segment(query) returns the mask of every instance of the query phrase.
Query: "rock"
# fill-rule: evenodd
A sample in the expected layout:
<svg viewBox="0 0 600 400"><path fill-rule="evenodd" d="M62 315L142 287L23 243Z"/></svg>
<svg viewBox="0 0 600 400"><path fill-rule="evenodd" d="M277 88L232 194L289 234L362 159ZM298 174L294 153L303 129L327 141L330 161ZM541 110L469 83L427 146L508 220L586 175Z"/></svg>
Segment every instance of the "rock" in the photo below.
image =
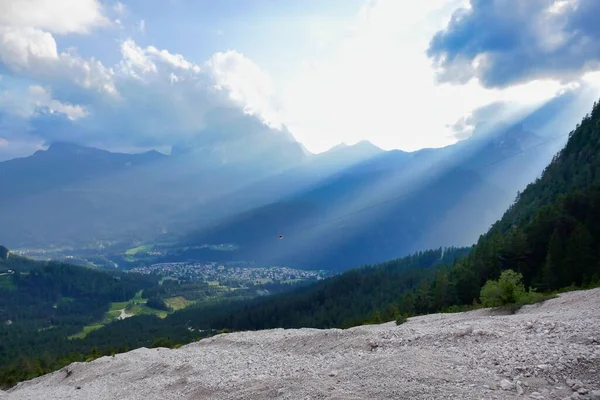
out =
<svg viewBox="0 0 600 400"><path fill-rule="evenodd" d="M579 388L577 391L579 394L584 395L588 393L588 389L581 387L583 388Z"/></svg>
<svg viewBox="0 0 600 400"><path fill-rule="evenodd" d="M178 349L138 349L113 358L105 357L90 363L76 363L64 369L15 386L9 394L0 392L0 400L42 399L46 400L83 399L105 400L112 399L144 400L169 398L254 399L269 397L296 399L335 398L386 399L390 398L422 400L435 398L450 399L525 399L540 400L561 399L600 400L599 382L589 367L599 370L600 345L584 345L585 337L600 338L600 289L567 293L509 316L491 316L488 310L416 317L401 329L391 324L370 325L342 330L294 329L239 332L190 344ZM458 339L455 334L472 325L487 335L472 334ZM527 321L534 321L532 330L522 329ZM551 330L549 335L537 336L545 330ZM538 378L529 378L534 372L538 373Z"/></svg>
<svg viewBox="0 0 600 400"><path fill-rule="evenodd" d="M505 391L513 389L513 383L512 383L506 379L503 379L500 383L500 387Z"/></svg>
<svg viewBox="0 0 600 400"><path fill-rule="evenodd" d="M379 344L377 342L373 341L368 341L368 346L370 347L371 351L372 351L379 347Z"/></svg>

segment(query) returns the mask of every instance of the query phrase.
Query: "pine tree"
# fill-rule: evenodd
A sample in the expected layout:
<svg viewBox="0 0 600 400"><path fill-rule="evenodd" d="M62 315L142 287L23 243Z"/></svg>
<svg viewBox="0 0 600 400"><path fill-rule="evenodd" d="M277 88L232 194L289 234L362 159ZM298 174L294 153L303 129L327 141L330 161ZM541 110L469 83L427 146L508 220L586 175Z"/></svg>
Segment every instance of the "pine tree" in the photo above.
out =
<svg viewBox="0 0 600 400"><path fill-rule="evenodd" d="M575 284L579 286L583 284L589 284L594 273L595 257L593 243L593 239L586 227L582 224L578 224L569 237L567 241L565 267L571 270L572 278Z"/></svg>

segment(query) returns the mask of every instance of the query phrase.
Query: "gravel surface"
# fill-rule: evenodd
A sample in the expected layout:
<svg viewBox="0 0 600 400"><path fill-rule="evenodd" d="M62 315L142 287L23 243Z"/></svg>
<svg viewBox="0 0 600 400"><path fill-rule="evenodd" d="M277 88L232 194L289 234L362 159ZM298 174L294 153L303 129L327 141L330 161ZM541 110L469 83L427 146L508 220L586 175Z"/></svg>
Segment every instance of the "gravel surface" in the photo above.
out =
<svg viewBox="0 0 600 400"><path fill-rule="evenodd" d="M568 293L544 303L525 307L515 315L502 315L496 311L484 310L454 314L438 314L412 318L400 327L392 323L341 330L298 329L224 334L176 349L140 349L113 357L104 357L90 363L75 363L54 373L20 384L7 393L7 399L144 399L437 399L455 398L460 399L600 399L600 289Z"/></svg>

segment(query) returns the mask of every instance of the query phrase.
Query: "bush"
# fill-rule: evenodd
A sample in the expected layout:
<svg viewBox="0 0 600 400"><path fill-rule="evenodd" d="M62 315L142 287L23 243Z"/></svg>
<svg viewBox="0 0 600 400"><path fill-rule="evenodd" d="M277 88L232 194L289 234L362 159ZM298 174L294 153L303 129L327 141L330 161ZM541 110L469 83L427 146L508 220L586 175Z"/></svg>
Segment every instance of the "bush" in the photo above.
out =
<svg viewBox="0 0 600 400"><path fill-rule="evenodd" d="M167 338L156 338L151 345L151 348L157 348L161 347L166 348L173 348L176 344L169 339Z"/></svg>
<svg viewBox="0 0 600 400"><path fill-rule="evenodd" d="M482 288L480 294L481 303L486 307L497 307L502 305L502 293L500 286L498 282L494 280L488 280Z"/></svg>
<svg viewBox="0 0 600 400"><path fill-rule="evenodd" d="M397 326L402 324L406 322L407 322L407 318L405 316L401 315L399 315L395 321Z"/></svg>
<svg viewBox="0 0 600 400"><path fill-rule="evenodd" d="M505 270L502 273L498 281L494 280L488 280L481 290L480 295L482 304L486 307L496 307L511 304L519 303L520 300L525 297L527 293L522 281L523 275L512 270Z"/></svg>

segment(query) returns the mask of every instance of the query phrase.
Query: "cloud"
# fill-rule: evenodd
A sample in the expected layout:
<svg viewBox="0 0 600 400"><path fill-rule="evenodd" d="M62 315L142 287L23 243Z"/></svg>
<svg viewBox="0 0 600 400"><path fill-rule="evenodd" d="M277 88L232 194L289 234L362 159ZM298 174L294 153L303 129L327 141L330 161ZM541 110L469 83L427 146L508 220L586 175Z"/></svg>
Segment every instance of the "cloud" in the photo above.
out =
<svg viewBox="0 0 600 400"><path fill-rule="evenodd" d="M284 124L312 151L323 151L343 141L349 143L369 139L381 147L409 150L447 145L469 136L479 121L488 117L482 110L501 104L495 111L502 117L513 118L521 110L533 109L569 88L556 80L542 79L497 88L485 87L471 78L466 84L438 83L427 52L432 36L456 22L450 22L457 8L464 7L466 0L415 2L409 4L392 0L373 0L366 4L351 23L319 27L319 34L327 38L327 51L318 51L315 57L306 57L299 70L286 73L286 80L277 82L248 56L236 51L217 52L202 62L140 40L126 39L119 42L120 57L109 65L91 57L81 57L76 50L61 49L61 35L67 24L56 20L52 28L34 21L15 23L0 23L0 71L7 81L21 82L3 90L8 101L0 102L0 136L12 144L18 139L38 144L61 139L110 148L163 148L180 143L196 143L199 135L231 129L240 134L263 125L240 123L248 115L287 134ZM100 22L81 22L79 28L69 28L71 34L87 33L104 23Z"/></svg>
<svg viewBox="0 0 600 400"><path fill-rule="evenodd" d="M394 0L373 0L365 5L350 28L344 27L345 35L330 33L329 37L341 37L336 43L329 44L327 52L322 57L306 60L300 72L282 87L284 121L297 138L312 151L323 151L341 142L355 143L367 138L384 149L398 148L409 151L430 147L439 147L451 144L469 135L471 128L457 137L454 126L459 118L468 116L480 107L499 102L510 104L510 110L525 106L533 107L550 99L562 90L562 84L549 80L529 82L502 89L484 87L475 80L460 85L436 82L431 62L426 52L430 39L447 25L454 11L465 4L464 0L448 1L437 0L407 3Z"/></svg>
<svg viewBox="0 0 600 400"><path fill-rule="evenodd" d="M44 0L6 0L0 2L0 25L16 28L31 27L58 34L77 33L87 33L91 28L109 23L108 19L104 16L102 4L97 0L54 0L50 1Z"/></svg>
<svg viewBox="0 0 600 400"><path fill-rule="evenodd" d="M29 96L36 110L43 110L51 114L57 113L65 115L70 120L76 120L85 117L87 113L83 106L64 103L52 98L51 93L42 87L37 85L29 86Z"/></svg>
<svg viewBox="0 0 600 400"><path fill-rule="evenodd" d="M77 34L89 33L93 28L107 23L101 5L96 1L57 1L56 8L63 11L71 5L75 8L60 15L50 12L51 20L44 19L34 8L38 6L41 11L48 10L48 3L25 0L0 17L0 70L9 80L0 97L0 136L8 145L24 149L29 147L16 144L28 142L37 144L65 140L108 147L149 147L162 148L189 140L207 128L207 119L220 120L219 115L235 116L254 115L262 121L262 112L267 109L262 98L265 91L259 86L267 81L257 66L237 52L215 56L202 67L188 60L184 56L151 46L143 47L131 39L125 40L120 45L121 59L110 67L92 57L82 58L75 49L61 50L55 36L66 33ZM113 12L121 13L126 10L116 2ZM255 82L237 79L236 76L244 77Z"/></svg>
<svg viewBox="0 0 600 400"><path fill-rule="evenodd" d="M32 27L22 27L0 26L0 68L16 75L37 80L45 84L66 84L75 85L87 89L92 89L112 94L116 93L112 78L113 72L94 59L86 60L74 54L66 52L58 52L56 42L52 34Z"/></svg>
<svg viewBox="0 0 600 400"><path fill-rule="evenodd" d="M486 87L501 87L542 79L555 79L565 82L578 80L585 73L600 69L600 25L597 20L600 10L600 2L592 0L471 0L470 5L454 12L446 28L433 36L427 54L434 59L440 81L464 83L475 77Z"/></svg>
<svg viewBox="0 0 600 400"><path fill-rule="evenodd" d="M258 121L266 121L263 111L268 112L266 97L272 88L264 90L260 85L269 83L267 78L256 65L239 53L218 54L200 66L179 55L153 46L141 47L132 38L121 42L121 60L112 69L101 66L113 90L109 95L91 85L84 89L77 85L77 75L73 75L74 68L66 73L58 68L68 61L80 66L90 66L93 60L87 61L73 54L58 54L52 51L43 64L38 56L32 58L20 69L12 68L13 75L33 77L48 82L47 87L32 84L26 96L17 88L10 92L11 101L0 102L0 109L9 114L4 119L5 129L0 129L0 137L15 139L15 135L5 133L9 131L48 143L57 140L68 140L105 147L163 148L177 143L194 142L196 137L213 124L223 130L229 120L233 122L246 114L255 116ZM21 104L19 108L8 110L9 104ZM257 125L245 124L246 128L258 129ZM76 82L64 82L69 75ZM42 65L47 73L40 74ZM235 134L246 134L242 129Z"/></svg>
<svg viewBox="0 0 600 400"><path fill-rule="evenodd" d="M278 128L281 122L277 104L277 96L274 84L269 75L251 60L243 55L235 51L229 51L225 53L215 53L206 63L207 73L214 82L214 88L220 91L225 91L232 102L243 108L246 113L252 115L258 115L265 123Z"/></svg>
<svg viewBox="0 0 600 400"><path fill-rule="evenodd" d="M126 13L127 9L127 7L121 2L116 2L113 6L113 8L114 12L118 15L123 15Z"/></svg>
<svg viewBox="0 0 600 400"><path fill-rule="evenodd" d="M143 19L139 21L138 25L138 29L140 33L145 34L146 28L146 23Z"/></svg>

